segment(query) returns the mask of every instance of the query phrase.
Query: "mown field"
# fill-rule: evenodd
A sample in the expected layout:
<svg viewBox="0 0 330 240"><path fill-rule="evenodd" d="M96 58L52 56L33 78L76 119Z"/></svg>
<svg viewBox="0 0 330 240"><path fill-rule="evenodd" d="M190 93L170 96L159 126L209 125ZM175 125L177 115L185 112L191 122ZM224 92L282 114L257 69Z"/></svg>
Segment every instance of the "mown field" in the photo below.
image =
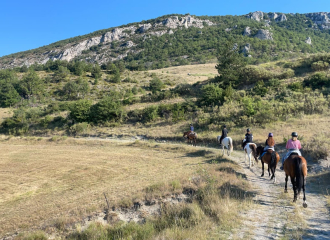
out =
<svg viewBox="0 0 330 240"><path fill-rule="evenodd" d="M9 138L2 136L0 147L2 154L0 161L1 170L0 175L1 186L0 193L0 236L10 235L16 232L21 233L20 238L28 237L31 232L41 230L50 235L60 236L65 228L74 228L84 218L96 212L101 212L107 207L103 194L106 193L111 206L121 206L130 207L133 200L145 200L147 187L154 190L147 197L159 197L181 192L183 188L188 186L198 188L191 182L193 177L199 176L202 169L214 175L218 186L229 182L245 189L248 185L232 171L219 172L219 167L238 168L234 164L227 161L221 164L218 151L194 148L190 146L178 144L158 144L150 142L123 142L102 140L72 139L64 139L54 142L48 139L26 138ZM210 220L205 228L215 227L215 223ZM222 210L233 216L232 209ZM222 228L232 228L231 224L224 224ZM205 234L204 230L198 234Z"/></svg>

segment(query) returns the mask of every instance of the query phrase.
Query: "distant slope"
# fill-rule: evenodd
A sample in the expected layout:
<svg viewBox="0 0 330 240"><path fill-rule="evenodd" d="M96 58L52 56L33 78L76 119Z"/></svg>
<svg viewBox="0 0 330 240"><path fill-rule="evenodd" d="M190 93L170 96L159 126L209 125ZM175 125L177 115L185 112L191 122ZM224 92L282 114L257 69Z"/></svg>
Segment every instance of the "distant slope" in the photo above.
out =
<svg viewBox="0 0 330 240"><path fill-rule="evenodd" d="M187 15L168 15L138 23L133 23L123 26L101 30L82 36L75 37L32 50L13 54L0 58L0 69L18 67L25 65L29 66L35 63L43 64L50 60L65 60L70 61L83 60L87 62L102 64L111 61L124 61L126 66L132 70L156 69L171 66L182 65L192 63L203 63L216 56L216 48L228 38L233 37L246 56L251 57L251 62L262 62L307 52L312 53L328 51L330 47L329 20L330 13L288 14L256 12L241 16L203 16L199 17Z"/></svg>

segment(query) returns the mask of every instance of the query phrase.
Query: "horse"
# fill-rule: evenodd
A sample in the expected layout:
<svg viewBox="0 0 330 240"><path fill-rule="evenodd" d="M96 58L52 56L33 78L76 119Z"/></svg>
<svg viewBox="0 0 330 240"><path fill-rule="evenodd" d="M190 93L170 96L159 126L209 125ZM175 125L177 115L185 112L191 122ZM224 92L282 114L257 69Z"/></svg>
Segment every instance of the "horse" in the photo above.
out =
<svg viewBox="0 0 330 240"><path fill-rule="evenodd" d="M253 153L253 158L254 156L256 162L258 163L257 154L256 150L257 148L256 144L252 143L248 143L244 146L244 142L242 140L242 147L243 145L244 147L245 157L245 164L246 162L246 156L248 156L249 162L249 168L251 168L251 163L254 167L254 163L253 161L251 162L251 156Z"/></svg>
<svg viewBox="0 0 330 240"><path fill-rule="evenodd" d="M294 194L294 198L293 202L297 202L297 198L301 191L302 188L303 190L303 208L307 208L306 198L305 194L305 190L307 171L307 162L305 158L295 153L292 153L284 162L284 169L286 177L285 178L285 188L284 192L287 193L287 188L288 176L290 176L290 178L293 188Z"/></svg>
<svg viewBox="0 0 330 240"><path fill-rule="evenodd" d="M268 149L266 153L262 156L261 160L262 164L262 173L261 177L265 176L264 175L264 163L267 163L268 165L268 171L270 177L270 169L272 173L270 180L274 179L274 183L276 183L276 179L275 172L278 161L279 163L280 158L279 154L272 149L270 149L272 148ZM264 147L260 146L258 146L256 152L257 150L257 156L261 155L263 153L264 149Z"/></svg>
<svg viewBox="0 0 330 240"><path fill-rule="evenodd" d="M227 155L230 156L230 154L233 150L233 145L232 138L228 137L226 137L222 140L221 144L220 141L221 136L220 134L217 138L217 142L220 143L222 146L223 152L223 156L225 152L224 148L226 147L227 151Z"/></svg>
<svg viewBox="0 0 330 240"><path fill-rule="evenodd" d="M197 135L196 133L192 133L192 131L187 131L189 132L184 132L183 137L188 139L188 143L191 143L192 142L194 147L195 146L196 146Z"/></svg>

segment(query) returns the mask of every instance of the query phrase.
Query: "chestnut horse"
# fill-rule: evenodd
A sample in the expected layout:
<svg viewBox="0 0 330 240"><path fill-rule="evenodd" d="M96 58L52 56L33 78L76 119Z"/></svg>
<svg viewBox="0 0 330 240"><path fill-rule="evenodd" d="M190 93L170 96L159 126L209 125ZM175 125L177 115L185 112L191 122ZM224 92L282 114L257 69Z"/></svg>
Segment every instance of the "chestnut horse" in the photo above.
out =
<svg viewBox="0 0 330 240"><path fill-rule="evenodd" d="M192 131L187 131L189 132L184 132L183 137L187 138L189 143L190 143L192 142L194 147L195 146L196 146L197 135L196 133L192 133Z"/></svg>
<svg viewBox="0 0 330 240"><path fill-rule="evenodd" d="M276 183L276 179L275 172L278 161L279 163L280 158L279 154L272 149L268 149L266 153L262 156L261 160L262 164L262 173L261 177L265 176L264 175L264 163L268 164L268 172L270 177L270 169L272 173L270 180L274 179L274 183ZM259 146L257 148L257 155L260 156L263 152L265 147Z"/></svg>
<svg viewBox="0 0 330 240"><path fill-rule="evenodd" d="M294 153L293 152L284 162L284 170L286 175L285 180L285 191L283 192L287 193L287 188L288 176L290 176L290 178L293 188L294 194L294 198L293 202L297 202L297 198L301 191L302 188L303 190L303 207L306 208L307 206L305 193L305 189L307 172L307 162L305 158Z"/></svg>

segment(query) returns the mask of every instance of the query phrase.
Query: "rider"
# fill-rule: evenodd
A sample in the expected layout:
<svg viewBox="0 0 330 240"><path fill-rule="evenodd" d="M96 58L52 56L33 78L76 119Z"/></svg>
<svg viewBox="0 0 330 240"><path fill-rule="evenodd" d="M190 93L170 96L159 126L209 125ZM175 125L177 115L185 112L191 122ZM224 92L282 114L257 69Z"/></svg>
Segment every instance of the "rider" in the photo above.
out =
<svg viewBox="0 0 330 240"><path fill-rule="evenodd" d="M297 132L292 132L291 137L292 135L292 139L289 139L286 145L286 148L288 152L286 154L282 159L282 165L280 168L282 171L284 167L284 161L293 153L297 153L300 157L301 155L301 151L300 153L301 145L301 144L299 140L297 140L298 135Z"/></svg>
<svg viewBox="0 0 330 240"><path fill-rule="evenodd" d="M268 139L266 140L265 145L263 152L260 156L259 158L261 161L262 156L266 153L268 149L272 149L274 150L275 145L275 141L273 137L273 133L269 133L268 135Z"/></svg>
<svg viewBox="0 0 330 240"><path fill-rule="evenodd" d="M190 129L191 133L194 133L194 128L192 122L190 125Z"/></svg>
<svg viewBox="0 0 330 240"><path fill-rule="evenodd" d="M249 128L248 127L247 132L245 135L245 139L243 141L243 150L245 146L247 143L252 143L253 137L253 136Z"/></svg>
<svg viewBox="0 0 330 240"><path fill-rule="evenodd" d="M220 146L222 144L222 140L227 137L228 131L226 128L226 125L223 125L222 132L220 139Z"/></svg>

